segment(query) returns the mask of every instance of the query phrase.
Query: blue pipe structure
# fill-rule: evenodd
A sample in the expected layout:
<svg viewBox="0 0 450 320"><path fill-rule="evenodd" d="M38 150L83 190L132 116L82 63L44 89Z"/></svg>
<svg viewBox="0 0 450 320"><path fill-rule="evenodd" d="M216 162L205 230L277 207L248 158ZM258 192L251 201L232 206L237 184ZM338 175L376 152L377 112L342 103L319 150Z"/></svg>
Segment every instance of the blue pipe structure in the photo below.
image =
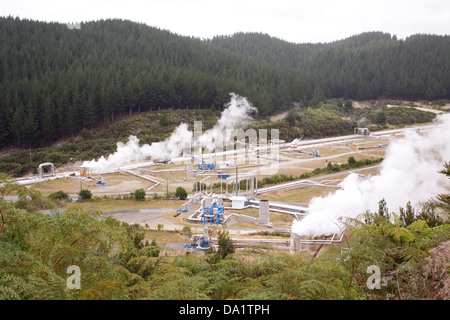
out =
<svg viewBox="0 0 450 320"><path fill-rule="evenodd" d="M224 217L224 206L217 206L216 204L212 204L211 207L203 207L203 212L201 218L201 224L205 224L209 223L210 225L214 224L218 225L223 221Z"/></svg>
<svg viewBox="0 0 450 320"><path fill-rule="evenodd" d="M197 238L193 239L193 243L184 245L185 248L196 248L201 247L199 248L205 249L209 248L210 242L210 240L209 239L205 239L202 237Z"/></svg>
<svg viewBox="0 0 450 320"><path fill-rule="evenodd" d="M202 160L201 163L198 164L198 169L202 171L211 171L215 170L215 164L213 163L207 163Z"/></svg>
<svg viewBox="0 0 450 320"><path fill-rule="evenodd" d="M218 172L218 178L222 179L226 179L231 176L230 175L230 174L222 172Z"/></svg>

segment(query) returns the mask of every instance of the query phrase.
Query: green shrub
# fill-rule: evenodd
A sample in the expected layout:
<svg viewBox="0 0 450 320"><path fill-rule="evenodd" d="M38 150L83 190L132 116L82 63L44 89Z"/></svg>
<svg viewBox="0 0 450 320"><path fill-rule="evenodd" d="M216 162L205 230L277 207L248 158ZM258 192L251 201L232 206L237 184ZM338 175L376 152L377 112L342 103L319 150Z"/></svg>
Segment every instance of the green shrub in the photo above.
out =
<svg viewBox="0 0 450 320"><path fill-rule="evenodd" d="M200 189L205 190L207 189L207 185L204 183L197 182L193 184L193 191L195 191L196 190L196 186L197 186L197 190L201 190L199 189L202 188Z"/></svg>
<svg viewBox="0 0 450 320"><path fill-rule="evenodd" d="M145 190L141 188L142 189L138 189L133 192L133 197L134 195L135 200L144 200L146 195Z"/></svg>
<svg viewBox="0 0 450 320"><path fill-rule="evenodd" d="M87 128L83 128L80 133L80 135L81 135L83 139L89 139L91 137L91 133L90 132Z"/></svg>
<svg viewBox="0 0 450 320"><path fill-rule="evenodd" d="M229 254L231 254L235 252L235 248L231 240L232 239L228 237L228 231L227 231L221 230L223 231L219 231L218 238L218 244L219 246L217 254L223 259L224 258Z"/></svg>
<svg viewBox="0 0 450 320"><path fill-rule="evenodd" d="M181 187L177 187L176 191L175 193L177 198L181 200L185 200L187 197L187 193L185 189Z"/></svg>
<svg viewBox="0 0 450 320"><path fill-rule="evenodd" d="M66 142L62 144L60 148L62 152L63 151L65 153L72 151L72 145L68 143L67 144Z"/></svg>
<svg viewBox="0 0 450 320"><path fill-rule="evenodd" d="M312 173L312 174L317 175L321 174L321 172L322 174L324 170L321 168L317 168L313 170Z"/></svg>
<svg viewBox="0 0 450 320"><path fill-rule="evenodd" d="M161 126L167 126L169 125L169 121L166 113L163 113L159 118L159 122Z"/></svg>
<svg viewBox="0 0 450 320"><path fill-rule="evenodd" d="M92 197L92 192L90 190L86 189L82 189L78 194L80 197L82 201L86 201L91 199Z"/></svg>
<svg viewBox="0 0 450 320"><path fill-rule="evenodd" d="M301 179L307 179L311 177L313 175L309 172L304 172L306 173L302 173L299 177Z"/></svg>
<svg viewBox="0 0 450 320"><path fill-rule="evenodd" d="M51 193L48 197L52 200L70 200L69 194L64 192L60 190L60 191L55 192Z"/></svg>
<svg viewBox="0 0 450 320"><path fill-rule="evenodd" d="M190 227L188 226L184 226L182 230L182 233L187 236L190 237L192 236L192 232Z"/></svg>
<svg viewBox="0 0 450 320"><path fill-rule="evenodd" d="M352 166L356 164L356 161L354 157L352 156L348 158L348 164Z"/></svg>
<svg viewBox="0 0 450 320"><path fill-rule="evenodd" d="M163 199L163 196L157 193L153 193L152 198L155 200L159 200Z"/></svg>

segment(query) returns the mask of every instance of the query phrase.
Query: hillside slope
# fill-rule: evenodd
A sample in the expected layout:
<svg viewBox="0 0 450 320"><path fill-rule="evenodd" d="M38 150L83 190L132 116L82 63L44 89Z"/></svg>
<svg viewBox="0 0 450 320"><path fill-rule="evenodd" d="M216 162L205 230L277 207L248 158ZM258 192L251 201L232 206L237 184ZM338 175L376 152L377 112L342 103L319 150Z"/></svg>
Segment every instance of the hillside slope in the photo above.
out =
<svg viewBox="0 0 450 320"><path fill-rule="evenodd" d="M220 109L229 99L229 92L235 92L246 97L258 108L261 115L269 115L284 109L294 102L300 102L304 105L314 106L325 98L375 99L379 97L419 99L441 99L450 97L449 60L450 36L416 35L403 41L382 33L367 33L329 44L292 44L263 34L242 34L205 40L181 36L142 24L120 20L105 20L83 23L80 30L67 28L64 24L24 20L5 16L0 21L0 149L6 146L33 147L50 144L58 139L79 134L83 128L92 128L101 125L107 125L121 115L157 109L186 109L197 108Z"/></svg>

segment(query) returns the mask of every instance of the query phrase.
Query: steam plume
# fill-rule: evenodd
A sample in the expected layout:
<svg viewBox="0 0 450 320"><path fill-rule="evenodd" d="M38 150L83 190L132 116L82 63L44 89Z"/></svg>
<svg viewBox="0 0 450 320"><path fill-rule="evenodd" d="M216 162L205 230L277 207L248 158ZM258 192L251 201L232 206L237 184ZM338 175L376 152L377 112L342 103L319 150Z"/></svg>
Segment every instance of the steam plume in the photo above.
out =
<svg viewBox="0 0 450 320"><path fill-rule="evenodd" d="M233 129L241 127L253 119L253 115L257 113L257 109L250 104L247 99L231 92L231 101L226 105L221 117L213 128L200 135L197 141L193 141L193 132L188 130L188 124L184 123L180 124L174 131L169 138L164 141L151 143L151 145L145 144L141 146L137 137L131 135L126 143L117 142L117 151L107 157L102 156L98 160L84 161L82 167L88 167L93 171L101 172L135 162L150 159L153 161L164 160L168 160L180 156L184 150L190 150L193 145L200 145L208 150L212 150L217 138L221 141L227 142L230 137L226 136L227 129Z"/></svg>
<svg viewBox="0 0 450 320"><path fill-rule="evenodd" d="M247 101L247 99L231 92L231 101L226 107L222 113L221 117L213 128L207 131L198 138L198 141L194 141L195 146L199 144L207 150L211 151L215 148L216 140L220 137L225 143L230 141L233 137L230 131L227 132L227 129L241 128L248 124L252 120L254 115L259 111Z"/></svg>
<svg viewBox="0 0 450 320"><path fill-rule="evenodd" d="M448 188L448 179L438 172L443 169L443 162L450 160L450 114L438 116L436 121L443 125L420 134L412 129L405 133L405 137L392 141L388 149L379 174L368 178L361 177L354 173L345 178L341 184L342 188L334 193L324 197L314 197L309 204L309 215L300 221L295 221L292 226L292 233L303 236L315 236L328 235L340 232L338 220L341 216L354 218L368 210L374 213L377 209L379 201L384 198L390 211L398 213L399 207L405 207L409 200L415 206L430 199L437 194L445 191L446 185Z"/></svg>

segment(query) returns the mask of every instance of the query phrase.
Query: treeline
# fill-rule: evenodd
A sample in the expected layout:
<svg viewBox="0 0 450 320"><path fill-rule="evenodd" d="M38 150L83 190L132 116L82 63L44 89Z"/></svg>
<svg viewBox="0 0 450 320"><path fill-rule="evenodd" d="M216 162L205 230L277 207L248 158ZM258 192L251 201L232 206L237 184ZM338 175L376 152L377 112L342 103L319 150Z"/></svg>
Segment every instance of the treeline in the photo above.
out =
<svg viewBox="0 0 450 320"><path fill-rule="evenodd" d="M450 60L448 53L450 46L450 36L422 35L414 35L403 40L398 40L396 36L380 32L368 32L328 44L292 44L260 33L239 33L232 36L216 37L210 42L228 50L248 56L252 56L266 62L294 69L305 81L303 89L304 100L311 99L315 89L321 91L326 97L345 98L364 100L376 99L380 97L412 99L437 99L448 97L450 90L448 69L450 65Z"/></svg>
<svg viewBox="0 0 450 320"><path fill-rule="evenodd" d="M0 66L0 95L1 121L0 147L14 142L18 146L33 146L42 142L49 143L59 138L77 134L84 128L91 128L101 123L109 123L125 114L158 109L199 108L221 109L230 99L229 92L236 92L249 98L259 109L261 114L273 113L275 107L290 104L279 84L296 84L295 73L257 59L236 54L197 39L179 36L172 33L129 21L111 20L83 23L80 30L69 30L65 24L32 21L9 17L0 19L0 55L2 59Z"/></svg>
<svg viewBox="0 0 450 320"><path fill-rule="evenodd" d="M64 24L33 21L10 17L2 17L0 24L0 147L11 145L26 147L50 144L59 138L76 135L84 128L91 128L101 123L106 125L125 114L157 109L202 108L219 109L229 101L229 93L234 92L247 97L259 110L261 115L268 115L295 102L312 103L321 97L337 97L370 99L382 96L433 99L449 97L448 53L450 37L430 36L415 36L402 41L385 34L369 33L331 44L295 45L265 36L252 34L238 34L232 37L222 37L207 41L178 35L142 24L119 20L104 20L81 24L81 29L70 29ZM245 52L237 49L249 47Z"/></svg>

